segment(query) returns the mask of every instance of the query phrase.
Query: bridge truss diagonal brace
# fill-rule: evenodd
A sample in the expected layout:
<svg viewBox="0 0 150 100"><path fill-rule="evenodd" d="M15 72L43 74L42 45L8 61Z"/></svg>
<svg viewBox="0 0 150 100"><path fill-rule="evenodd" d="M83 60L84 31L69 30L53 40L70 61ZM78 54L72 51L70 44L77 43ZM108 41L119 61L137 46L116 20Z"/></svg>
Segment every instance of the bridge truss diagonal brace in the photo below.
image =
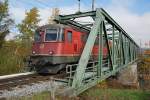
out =
<svg viewBox="0 0 150 100"><path fill-rule="evenodd" d="M86 43L83 51L78 64L76 71L76 73L73 80L72 87L73 88L77 89L78 88L82 85L82 80L83 80L86 67L90 58L90 55L92 51L97 35L98 34L101 32L100 28L101 30L100 26L104 20L104 18L102 14L101 13L101 9L97 9L96 12L95 21L93 26L91 30Z"/></svg>

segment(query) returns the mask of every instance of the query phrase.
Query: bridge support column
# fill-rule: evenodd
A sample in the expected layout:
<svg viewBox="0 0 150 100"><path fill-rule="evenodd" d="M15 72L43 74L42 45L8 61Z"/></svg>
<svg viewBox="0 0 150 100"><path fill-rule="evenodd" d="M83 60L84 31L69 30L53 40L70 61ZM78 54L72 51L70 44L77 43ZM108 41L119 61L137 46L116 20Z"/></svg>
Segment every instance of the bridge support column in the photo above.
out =
<svg viewBox="0 0 150 100"><path fill-rule="evenodd" d="M138 80L137 69L137 63L134 63L132 64L120 71L118 75L117 74L118 80L118 82L122 84L122 85L129 86L133 87L131 86L135 87L136 86L137 88L138 84Z"/></svg>

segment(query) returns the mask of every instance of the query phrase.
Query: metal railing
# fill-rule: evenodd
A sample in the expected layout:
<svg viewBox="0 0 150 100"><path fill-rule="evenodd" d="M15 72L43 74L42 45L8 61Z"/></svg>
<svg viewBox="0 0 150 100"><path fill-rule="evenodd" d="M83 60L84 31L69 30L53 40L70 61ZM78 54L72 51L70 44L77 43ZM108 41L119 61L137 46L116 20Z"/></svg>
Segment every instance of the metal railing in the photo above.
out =
<svg viewBox="0 0 150 100"><path fill-rule="evenodd" d="M82 80L82 83L86 83L91 80L95 78L96 78L97 74L97 71L98 61L92 61L88 62L88 64L85 70L83 82ZM68 81L68 85L71 86L72 84L73 79L75 74L76 74L76 69L78 65L79 64L71 64L66 66L66 71L67 77L66 78ZM101 68L102 74L104 74L108 71L110 71L110 62L108 58L104 59L103 58L102 70Z"/></svg>

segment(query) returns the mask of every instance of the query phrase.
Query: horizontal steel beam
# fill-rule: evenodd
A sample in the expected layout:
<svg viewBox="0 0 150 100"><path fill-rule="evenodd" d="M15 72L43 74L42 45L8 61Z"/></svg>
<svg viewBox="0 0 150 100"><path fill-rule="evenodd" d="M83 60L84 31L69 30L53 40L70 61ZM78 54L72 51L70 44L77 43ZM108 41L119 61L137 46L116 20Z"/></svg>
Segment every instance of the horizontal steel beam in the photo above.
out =
<svg viewBox="0 0 150 100"><path fill-rule="evenodd" d="M96 11L93 11L89 12L84 12L75 14L65 15L61 15L57 16L55 20L68 20L81 17L94 16L96 16Z"/></svg>

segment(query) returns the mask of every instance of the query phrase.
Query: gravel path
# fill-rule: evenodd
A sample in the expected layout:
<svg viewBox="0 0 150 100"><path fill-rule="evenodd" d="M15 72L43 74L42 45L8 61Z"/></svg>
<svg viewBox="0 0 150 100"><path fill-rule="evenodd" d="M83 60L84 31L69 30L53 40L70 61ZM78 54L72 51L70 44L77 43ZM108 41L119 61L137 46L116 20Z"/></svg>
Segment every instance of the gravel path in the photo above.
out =
<svg viewBox="0 0 150 100"><path fill-rule="evenodd" d="M59 89L58 88L63 86L64 84L60 82L52 81L47 81L45 82L33 83L29 85L24 85L20 87L16 87L11 90L12 91L5 90L1 90L0 93L0 98L7 98L7 99L16 97L20 97L24 96L31 95L34 93L39 93L45 91L53 91L53 92L57 90L55 89Z"/></svg>

